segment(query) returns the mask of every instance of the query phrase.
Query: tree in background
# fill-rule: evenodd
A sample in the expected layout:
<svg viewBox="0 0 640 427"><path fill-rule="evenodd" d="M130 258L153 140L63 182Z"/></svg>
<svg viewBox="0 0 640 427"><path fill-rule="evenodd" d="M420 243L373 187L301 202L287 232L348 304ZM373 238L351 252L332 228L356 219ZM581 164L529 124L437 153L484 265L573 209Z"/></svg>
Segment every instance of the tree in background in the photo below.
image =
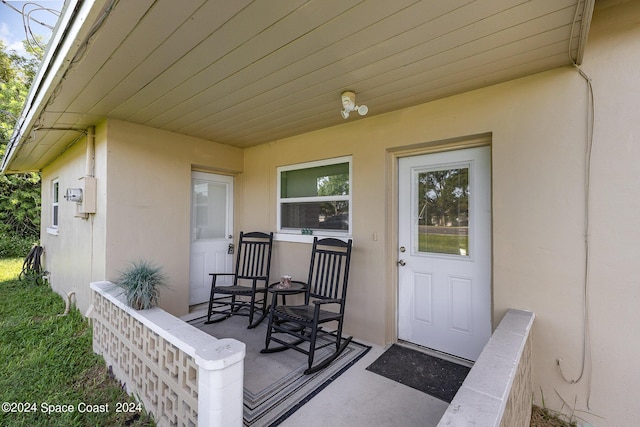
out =
<svg viewBox="0 0 640 427"><path fill-rule="evenodd" d="M420 223L426 225L440 226L440 227L465 225L468 220L469 181L468 168L452 168L454 169L438 170L420 173L418 178L419 182L419 194L421 198L419 202L420 215Z"/></svg>
<svg viewBox="0 0 640 427"><path fill-rule="evenodd" d="M318 179L317 186L318 196L324 196L349 195L349 173L345 174L335 174L322 177ZM348 202L344 201L335 201L331 202L321 203L321 214L326 218L336 217L334 219L341 215L346 216L348 213ZM343 229L346 229L346 219L345 222ZM332 228L336 226L338 224L334 224Z"/></svg>
<svg viewBox="0 0 640 427"><path fill-rule="evenodd" d="M0 257L25 256L32 244L39 240L40 218L40 176L37 172L11 175L0 175ZM27 95L43 56L43 49L37 44L24 43L26 49L33 56L24 58L13 51L9 51L0 40L0 157L3 157L6 150Z"/></svg>

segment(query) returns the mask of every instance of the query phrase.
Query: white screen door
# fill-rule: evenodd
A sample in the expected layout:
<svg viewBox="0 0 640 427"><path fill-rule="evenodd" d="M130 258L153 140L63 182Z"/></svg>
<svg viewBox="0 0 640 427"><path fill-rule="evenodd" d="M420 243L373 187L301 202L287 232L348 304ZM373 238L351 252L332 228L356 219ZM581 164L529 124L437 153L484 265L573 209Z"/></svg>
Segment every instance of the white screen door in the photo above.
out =
<svg viewBox="0 0 640 427"><path fill-rule="evenodd" d="M406 341L469 360L476 360L491 335L491 192L490 147L486 146L403 158L399 159L398 276L399 283L398 308L398 338Z"/></svg>
<svg viewBox="0 0 640 427"><path fill-rule="evenodd" d="M211 278L210 273L232 273L232 256L229 252L229 244L233 244L233 177L199 172L192 172L191 201L191 243L190 266L190 290L189 305L195 305L209 300L211 285Z"/></svg>

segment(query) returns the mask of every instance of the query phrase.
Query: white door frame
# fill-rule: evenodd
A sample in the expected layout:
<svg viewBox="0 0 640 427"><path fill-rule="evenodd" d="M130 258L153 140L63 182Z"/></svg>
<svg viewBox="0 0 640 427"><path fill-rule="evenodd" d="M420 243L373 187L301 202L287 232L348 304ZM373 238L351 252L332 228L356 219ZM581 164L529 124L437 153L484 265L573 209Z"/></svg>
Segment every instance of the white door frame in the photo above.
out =
<svg viewBox="0 0 640 427"><path fill-rule="evenodd" d="M209 273L217 272L222 273L232 273L233 254L228 254L228 246L233 243L234 182L233 176L207 172L192 171L190 183L191 198L190 207L191 224L190 231L190 262L189 285L189 305L202 303L209 300L210 280ZM194 218L193 183L195 179L227 185L226 204L226 223L220 237L210 238L205 238L196 242L194 235ZM227 279L221 284L232 284ZM215 233L220 234L220 230Z"/></svg>
<svg viewBox="0 0 640 427"><path fill-rule="evenodd" d="M483 146L491 146L491 134L482 134L474 136L426 143L405 148L390 150L387 154L387 182L391 182L387 195L388 204L387 209L388 226L393 230L389 235L387 251L385 281L392 284L386 291L386 311L387 337L386 342L399 342L398 334L399 280L398 250L399 244L398 234L399 218L399 193L399 178L398 174L400 158ZM491 329L493 332L493 279L492 277L491 294ZM493 273L493 257L492 255L491 269ZM490 237L493 241L493 231Z"/></svg>

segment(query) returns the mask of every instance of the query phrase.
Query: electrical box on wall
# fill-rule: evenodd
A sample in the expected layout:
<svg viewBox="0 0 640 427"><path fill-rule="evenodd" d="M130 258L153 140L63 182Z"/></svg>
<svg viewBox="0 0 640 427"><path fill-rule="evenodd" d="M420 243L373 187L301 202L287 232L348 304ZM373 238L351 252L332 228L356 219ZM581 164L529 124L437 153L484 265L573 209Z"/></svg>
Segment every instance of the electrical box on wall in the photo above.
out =
<svg viewBox="0 0 640 427"><path fill-rule="evenodd" d="M96 178L91 176L85 176L80 179L80 199L76 205L76 217L87 218L88 214L94 214L96 211Z"/></svg>
<svg viewBox="0 0 640 427"><path fill-rule="evenodd" d="M68 201L74 202L81 203L83 198L83 190L80 188L68 188L65 193L64 198Z"/></svg>

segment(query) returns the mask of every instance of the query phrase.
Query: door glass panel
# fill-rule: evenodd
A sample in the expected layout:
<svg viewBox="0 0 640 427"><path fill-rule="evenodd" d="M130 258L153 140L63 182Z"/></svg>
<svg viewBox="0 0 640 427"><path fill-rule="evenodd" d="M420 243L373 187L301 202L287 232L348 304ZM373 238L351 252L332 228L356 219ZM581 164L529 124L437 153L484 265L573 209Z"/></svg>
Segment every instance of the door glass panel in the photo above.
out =
<svg viewBox="0 0 640 427"><path fill-rule="evenodd" d="M469 249L469 165L452 168L420 171L416 174L417 180L417 214L418 219L416 228L418 247L418 252L470 256Z"/></svg>
<svg viewBox="0 0 640 427"><path fill-rule="evenodd" d="M227 210L227 184L194 179L192 191L193 233L193 240L201 240L222 238L226 238Z"/></svg>

